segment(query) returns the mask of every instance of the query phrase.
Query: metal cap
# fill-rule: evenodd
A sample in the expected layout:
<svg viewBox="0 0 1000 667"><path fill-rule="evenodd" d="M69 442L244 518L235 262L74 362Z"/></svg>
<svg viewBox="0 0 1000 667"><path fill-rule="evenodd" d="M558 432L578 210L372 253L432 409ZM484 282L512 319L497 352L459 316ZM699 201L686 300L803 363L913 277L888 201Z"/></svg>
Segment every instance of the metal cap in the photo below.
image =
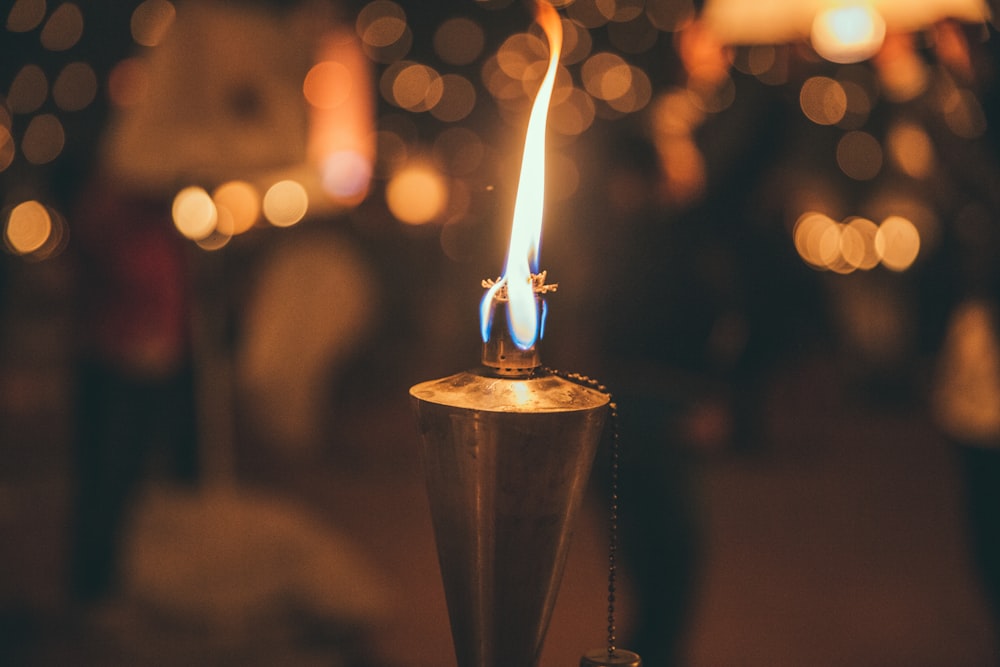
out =
<svg viewBox="0 0 1000 667"><path fill-rule="evenodd" d="M597 649L588 652L580 659L580 667L642 667L642 662L641 657L637 654L628 650L618 649L609 654L608 649Z"/></svg>

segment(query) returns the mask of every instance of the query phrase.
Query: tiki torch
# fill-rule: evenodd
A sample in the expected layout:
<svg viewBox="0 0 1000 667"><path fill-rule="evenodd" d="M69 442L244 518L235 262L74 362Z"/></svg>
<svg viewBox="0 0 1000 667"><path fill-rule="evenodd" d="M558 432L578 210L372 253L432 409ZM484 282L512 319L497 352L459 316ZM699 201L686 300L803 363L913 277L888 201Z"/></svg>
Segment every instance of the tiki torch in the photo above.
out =
<svg viewBox="0 0 1000 667"><path fill-rule="evenodd" d="M538 663L566 561L576 513L580 507L608 411L608 394L564 378L541 366L538 346L545 329L546 295L556 288L537 267L543 204L545 124L562 42L561 18L545 0L539 1L537 18L550 41L549 65L531 110L521 168L509 249L503 276L483 282L486 290L480 309L483 348L481 368L416 385L410 389L421 433L427 489L458 667L535 667ZM615 652L584 660L580 664L640 664L629 662L597 662Z"/></svg>

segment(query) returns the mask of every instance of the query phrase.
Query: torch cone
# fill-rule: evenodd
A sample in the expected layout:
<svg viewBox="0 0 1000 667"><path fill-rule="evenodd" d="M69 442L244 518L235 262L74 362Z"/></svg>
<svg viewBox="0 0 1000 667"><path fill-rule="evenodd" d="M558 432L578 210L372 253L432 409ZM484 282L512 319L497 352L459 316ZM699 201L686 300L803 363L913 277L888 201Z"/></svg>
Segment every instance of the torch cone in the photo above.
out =
<svg viewBox="0 0 1000 667"><path fill-rule="evenodd" d="M551 375L541 374L523 378L499 377L475 371L418 384L411 389L423 442L423 462L458 667L533 667L537 665L563 573L576 514L581 503L607 413L608 395Z"/></svg>

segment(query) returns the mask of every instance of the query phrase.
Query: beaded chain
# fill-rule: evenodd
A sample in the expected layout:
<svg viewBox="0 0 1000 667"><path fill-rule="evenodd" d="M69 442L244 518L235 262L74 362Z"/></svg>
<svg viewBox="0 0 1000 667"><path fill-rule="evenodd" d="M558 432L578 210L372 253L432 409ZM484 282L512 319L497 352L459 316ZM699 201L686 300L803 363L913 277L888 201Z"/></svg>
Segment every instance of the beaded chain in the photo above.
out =
<svg viewBox="0 0 1000 667"><path fill-rule="evenodd" d="M546 367L545 371L564 379L609 395L609 413L611 432L609 510L608 584L607 649L609 660L613 658L616 652L616 623L615 618L616 602L617 561L618 539L619 481L620 453L619 422L618 407L607 387L594 379L578 373L569 373Z"/></svg>

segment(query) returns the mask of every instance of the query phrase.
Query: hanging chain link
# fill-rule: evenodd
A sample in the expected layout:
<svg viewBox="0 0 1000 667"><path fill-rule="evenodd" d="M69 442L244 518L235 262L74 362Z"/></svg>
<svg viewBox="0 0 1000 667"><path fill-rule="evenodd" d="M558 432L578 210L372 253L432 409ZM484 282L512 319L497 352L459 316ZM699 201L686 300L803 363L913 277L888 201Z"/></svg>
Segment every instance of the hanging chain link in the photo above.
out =
<svg viewBox="0 0 1000 667"><path fill-rule="evenodd" d="M543 370L564 379L609 395L609 413L611 433L609 495L608 555L607 636L607 653L610 661L617 651L616 622L617 555L619 538L618 529L620 453L619 417L617 404L607 387L591 377L577 373L569 373L544 366Z"/></svg>

